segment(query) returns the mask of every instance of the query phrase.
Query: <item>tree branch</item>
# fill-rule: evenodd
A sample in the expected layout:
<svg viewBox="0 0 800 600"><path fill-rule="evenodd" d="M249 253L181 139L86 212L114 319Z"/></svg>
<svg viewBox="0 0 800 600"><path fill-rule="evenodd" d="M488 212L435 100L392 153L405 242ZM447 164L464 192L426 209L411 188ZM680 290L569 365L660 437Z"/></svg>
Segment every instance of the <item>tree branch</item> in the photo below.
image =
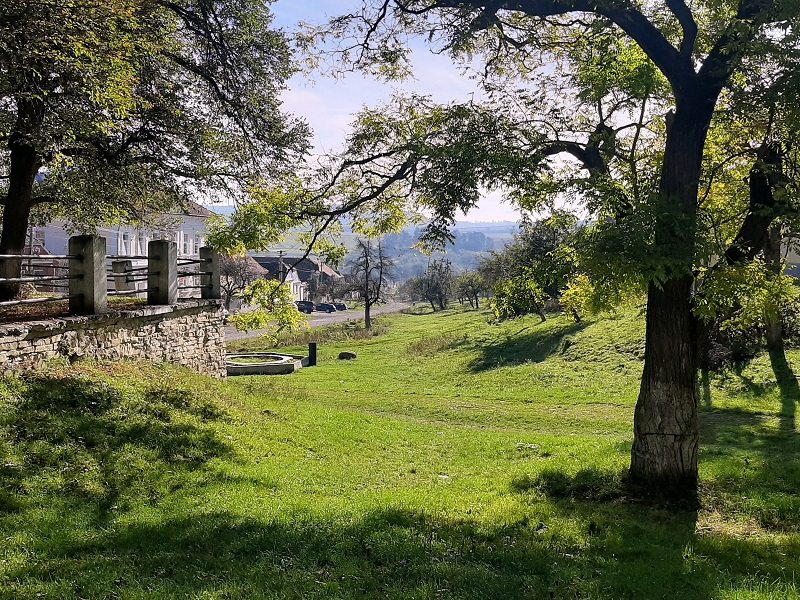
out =
<svg viewBox="0 0 800 600"><path fill-rule="evenodd" d="M636 42L670 82L676 92L684 91L689 86L694 75L694 71L690 60L673 47L656 26L628 0L611 0L606 3L595 3L590 0L502 0L491 2L476 0L438 0L429 8L461 8L470 7L483 10L478 20L472 22L475 27L488 27L494 24L496 12L500 10L517 11L532 17L542 18L569 14L575 12L593 13L607 18L621 29ZM404 8L401 2L395 1L400 9Z"/></svg>
<svg viewBox="0 0 800 600"><path fill-rule="evenodd" d="M680 52L682 57L689 58L692 56L698 33L698 27L691 10L684 0L666 0L667 6L679 22L683 31L683 38L681 43Z"/></svg>

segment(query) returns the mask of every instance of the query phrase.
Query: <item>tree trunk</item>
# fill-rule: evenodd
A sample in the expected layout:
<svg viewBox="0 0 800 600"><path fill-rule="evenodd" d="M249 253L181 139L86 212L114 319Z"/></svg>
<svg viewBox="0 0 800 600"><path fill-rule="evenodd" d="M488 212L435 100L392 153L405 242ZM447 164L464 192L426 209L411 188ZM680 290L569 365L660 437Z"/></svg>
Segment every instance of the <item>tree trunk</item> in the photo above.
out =
<svg viewBox="0 0 800 600"><path fill-rule="evenodd" d="M696 351L694 337L694 321L691 309L692 276L666 281L661 288L652 283L648 293L645 359L640 391L634 415L634 440L630 472L632 479L656 495L679 497L695 496L697 483L697 455L699 442L696 397Z"/></svg>
<svg viewBox="0 0 800 600"><path fill-rule="evenodd" d="M365 325L365 329L369 330L372 328L371 313L371 304L368 300L365 304L364 315Z"/></svg>
<svg viewBox="0 0 800 600"><path fill-rule="evenodd" d="M696 498L698 471L697 365L696 326L692 312L693 268L697 201L703 149L714 103L705 102L680 105L669 125L660 185L661 205L654 240L663 257L670 259L668 278L659 286L655 281L649 285L647 309L645 359L640 390L634 416L634 435L630 471L631 480L653 495L693 500Z"/></svg>
<svg viewBox="0 0 800 600"><path fill-rule="evenodd" d="M766 264L775 277L779 276L782 270L781 257L781 229L779 224L773 224L769 229L764 245L764 255ZM770 353L784 353L782 318L780 312L766 315L766 336L767 348Z"/></svg>
<svg viewBox="0 0 800 600"><path fill-rule="evenodd" d="M41 159L32 143L31 137L40 127L42 113L38 103L19 101L18 106L18 114L15 130L11 135L8 142L9 156L9 186L3 211L2 228L0 235L0 254L21 254L25 247L28 225L33 201L33 188L36 176L41 165ZM18 278L21 274L21 260L17 259L0 260L0 278ZM19 291L19 284L0 284L0 301L13 299Z"/></svg>

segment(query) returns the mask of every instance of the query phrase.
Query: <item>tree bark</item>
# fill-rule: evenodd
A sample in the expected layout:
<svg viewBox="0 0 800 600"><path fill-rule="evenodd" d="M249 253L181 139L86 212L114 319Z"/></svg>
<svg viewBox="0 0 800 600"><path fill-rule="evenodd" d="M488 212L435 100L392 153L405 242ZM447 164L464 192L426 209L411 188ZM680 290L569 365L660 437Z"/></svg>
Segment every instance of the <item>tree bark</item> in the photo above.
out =
<svg viewBox="0 0 800 600"><path fill-rule="evenodd" d="M634 416L634 435L630 471L631 480L653 495L686 499L696 499L698 472L697 364L696 325L692 311L693 263L697 201L703 149L716 95L713 102L680 105L669 125L660 185L660 198L665 203L656 224L655 241L665 257L671 259L669 275L662 284L651 283L648 290L645 359L640 390Z"/></svg>
<svg viewBox="0 0 800 600"><path fill-rule="evenodd" d="M37 152L32 139L41 126L42 110L38 103L31 101L19 101L18 106L18 115L14 132L10 135L8 144L9 154L9 185L3 211L2 228L0 232L0 254L20 254L24 251L30 214L33 203L33 188L36 176L41 165L41 158ZM0 278L19 278L21 273L21 259L16 259L0 260ZM0 284L0 301L13 299L19 291L19 284Z"/></svg>
<svg viewBox="0 0 800 600"><path fill-rule="evenodd" d="M631 478L656 496L693 497L696 492L698 467L697 455L699 442L697 412L696 377L697 370L694 335L694 321L691 309L692 276L666 281L661 288L652 283L648 293L645 360L639 396L634 415L634 439L630 471Z"/></svg>
<svg viewBox="0 0 800 600"><path fill-rule="evenodd" d="M777 277L781 274L782 267L781 260L781 230L780 225L772 224L769 229L768 233L764 242L764 253L765 261L772 274ZM783 338L782 318L780 313L766 315L766 338L767 348L770 353L785 353Z"/></svg>
<svg viewBox="0 0 800 600"><path fill-rule="evenodd" d="M364 321L365 319L365 329L369 330L372 328L371 313L371 304L368 300L365 304Z"/></svg>

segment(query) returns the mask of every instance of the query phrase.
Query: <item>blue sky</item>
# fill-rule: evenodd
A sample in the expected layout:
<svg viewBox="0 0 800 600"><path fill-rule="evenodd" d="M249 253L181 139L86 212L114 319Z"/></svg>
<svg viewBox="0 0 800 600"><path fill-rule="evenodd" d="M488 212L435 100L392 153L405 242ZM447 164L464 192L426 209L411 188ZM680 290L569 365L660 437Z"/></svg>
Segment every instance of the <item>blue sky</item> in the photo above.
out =
<svg viewBox="0 0 800 600"><path fill-rule="evenodd" d="M339 149L355 114L364 106L373 106L386 102L395 91L412 91L430 96L438 102L465 100L478 93L478 87L446 57L433 54L421 43L414 44L414 80L390 85L358 74L350 74L343 78L335 79L318 74L295 76L289 83L289 89L284 96L285 110L306 119L314 131L314 145L317 153ZM361 7L361 0L277 0L272 6L277 25L291 31L295 29L298 22L321 23L331 16ZM476 209L460 219L466 221L486 221L517 220L520 214L511 206L501 201L500 194L494 193L485 196Z"/></svg>

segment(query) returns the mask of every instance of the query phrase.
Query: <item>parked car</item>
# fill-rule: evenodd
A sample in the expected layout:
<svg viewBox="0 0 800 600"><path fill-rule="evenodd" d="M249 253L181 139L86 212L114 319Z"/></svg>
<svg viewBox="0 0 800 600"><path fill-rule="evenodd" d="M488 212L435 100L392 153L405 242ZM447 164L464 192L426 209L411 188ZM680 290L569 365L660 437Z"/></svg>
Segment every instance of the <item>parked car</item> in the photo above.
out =
<svg viewBox="0 0 800 600"><path fill-rule="evenodd" d="M344 303L340 303L334 302L333 304L338 311L343 311L348 310L348 306Z"/></svg>
<svg viewBox="0 0 800 600"><path fill-rule="evenodd" d="M310 314L315 310L315 306L313 302L307 301L294 301L299 311L303 313Z"/></svg>
<svg viewBox="0 0 800 600"><path fill-rule="evenodd" d="M314 310L319 312L334 313L337 311L336 307L330 303L321 303L314 305Z"/></svg>

